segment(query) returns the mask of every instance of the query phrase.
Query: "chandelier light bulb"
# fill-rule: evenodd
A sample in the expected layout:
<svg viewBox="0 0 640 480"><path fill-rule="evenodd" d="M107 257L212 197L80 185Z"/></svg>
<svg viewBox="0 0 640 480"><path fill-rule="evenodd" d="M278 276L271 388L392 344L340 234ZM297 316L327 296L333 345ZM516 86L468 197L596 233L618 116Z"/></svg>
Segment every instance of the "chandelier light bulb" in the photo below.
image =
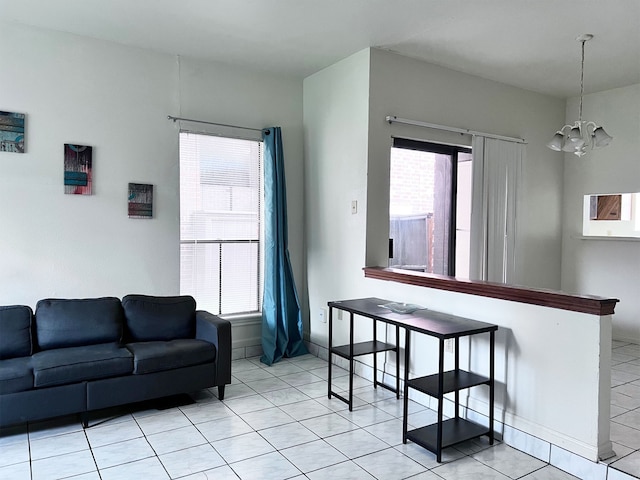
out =
<svg viewBox="0 0 640 480"><path fill-rule="evenodd" d="M584 142L582 138L582 134L579 126L574 126L569 132L568 137L571 142L576 144L581 141Z"/></svg>
<svg viewBox="0 0 640 480"><path fill-rule="evenodd" d="M547 145L547 147L555 151L562 151L562 148L564 140L564 136L561 131L557 131L553 138L551 140Z"/></svg>
<svg viewBox="0 0 640 480"><path fill-rule="evenodd" d="M579 146L570 141L565 141L563 147L562 146L562 151L569 153L575 153L579 147Z"/></svg>
<svg viewBox="0 0 640 480"><path fill-rule="evenodd" d="M613 138L606 133L602 127L596 127L593 132L592 136L595 149L609 145Z"/></svg>

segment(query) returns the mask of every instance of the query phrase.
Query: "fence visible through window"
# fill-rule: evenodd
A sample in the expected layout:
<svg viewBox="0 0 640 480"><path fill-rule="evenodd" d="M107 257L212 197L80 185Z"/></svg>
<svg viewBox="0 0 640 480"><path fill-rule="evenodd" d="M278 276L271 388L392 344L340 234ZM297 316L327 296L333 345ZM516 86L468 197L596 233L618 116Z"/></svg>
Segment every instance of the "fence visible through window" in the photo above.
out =
<svg viewBox="0 0 640 480"><path fill-rule="evenodd" d="M468 148L395 138L390 152L389 235L390 242L389 255L389 267L468 278L469 271L471 195L471 152Z"/></svg>

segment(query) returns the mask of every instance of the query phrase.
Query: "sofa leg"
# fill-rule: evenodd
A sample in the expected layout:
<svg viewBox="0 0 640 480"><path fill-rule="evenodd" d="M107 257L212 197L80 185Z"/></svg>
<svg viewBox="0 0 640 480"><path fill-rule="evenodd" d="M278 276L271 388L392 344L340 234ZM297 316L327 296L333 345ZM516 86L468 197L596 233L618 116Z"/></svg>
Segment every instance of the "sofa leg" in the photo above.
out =
<svg viewBox="0 0 640 480"><path fill-rule="evenodd" d="M80 414L81 418L81 422L84 429L88 428L89 426L89 416L87 412L84 412Z"/></svg>
<svg viewBox="0 0 640 480"><path fill-rule="evenodd" d="M218 387L218 396L220 401L224 400L225 386L226 385L221 385L219 386Z"/></svg>

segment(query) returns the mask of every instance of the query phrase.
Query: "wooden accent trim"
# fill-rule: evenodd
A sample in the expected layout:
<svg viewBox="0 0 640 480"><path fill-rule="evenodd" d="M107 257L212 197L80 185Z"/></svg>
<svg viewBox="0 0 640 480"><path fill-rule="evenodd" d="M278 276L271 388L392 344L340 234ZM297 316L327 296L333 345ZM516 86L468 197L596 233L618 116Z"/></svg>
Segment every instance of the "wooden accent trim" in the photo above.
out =
<svg viewBox="0 0 640 480"><path fill-rule="evenodd" d="M532 288L481 281L471 280L413 271L381 267L364 267L364 273L366 278L378 279L418 286L506 300L602 316L613 314L618 299L583 295L574 295L559 291Z"/></svg>

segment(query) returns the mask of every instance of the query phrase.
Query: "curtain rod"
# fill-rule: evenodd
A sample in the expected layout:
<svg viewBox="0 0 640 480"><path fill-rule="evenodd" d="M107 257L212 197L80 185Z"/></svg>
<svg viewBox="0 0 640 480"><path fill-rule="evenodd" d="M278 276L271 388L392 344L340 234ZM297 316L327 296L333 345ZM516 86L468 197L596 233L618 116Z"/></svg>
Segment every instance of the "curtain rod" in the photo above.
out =
<svg viewBox="0 0 640 480"><path fill-rule="evenodd" d="M481 132L472 130L453 127L418 121L402 118L395 116L389 115L386 116L386 120L389 124L396 123L422 127L464 134L476 135L496 139L519 143L526 143L526 141L521 138L504 136Z"/></svg>
<svg viewBox="0 0 640 480"><path fill-rule="evenodd" d="M168 115L167 119L171 120L175 123L177 121L185 121L212 125L233 128L237 128L254 131L261 132L264 130L255 128L240 126L213 122L205 121L190 119ZM267 135L270 134L268 130L264 133Z"/></svg>

